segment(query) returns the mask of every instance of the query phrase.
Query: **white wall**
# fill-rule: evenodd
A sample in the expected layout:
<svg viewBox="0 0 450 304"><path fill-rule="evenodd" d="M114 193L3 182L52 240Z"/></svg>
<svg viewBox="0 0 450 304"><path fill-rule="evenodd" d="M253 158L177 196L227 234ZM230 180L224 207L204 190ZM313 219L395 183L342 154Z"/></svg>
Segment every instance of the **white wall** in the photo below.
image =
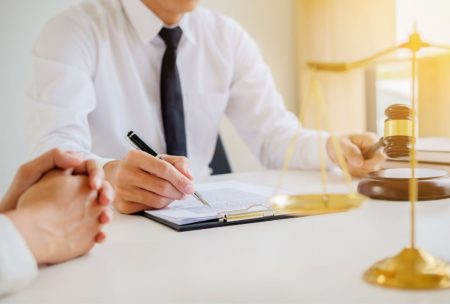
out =
<svg viewBox="0 0 450 304"><path fill-rule="evenodd" d="M76 3L76 0L42 0L38 1L32 0L0 0L0 39L1 43L0 52L0 168L0 194L3 194L13 176L18 165L26 159L28 154L28 147L25 141L25 90L30 69L30 53L32 45L40 30L46 20L69 5Z"/></svg>
<svg viewBox="0 0 450 304"><path fill-rule="evenodd" d="M45 21L63 9L78 2L78 0L0 0L0 144L0 166L1 170L0 181L0 195L4 192L19 164L26 160L28 153L28 148L25 139L25 90L30 69L30 53L32 45ZM293 36L294 24L294 0L202 0L204 5L235 18L250 32L260 46L264 57L273 71L275 79L290 109L296 104L296 79ZM223 128L225 133L225 143L235 171L252 170L260 168L257 162L226 121Z"/></svg>

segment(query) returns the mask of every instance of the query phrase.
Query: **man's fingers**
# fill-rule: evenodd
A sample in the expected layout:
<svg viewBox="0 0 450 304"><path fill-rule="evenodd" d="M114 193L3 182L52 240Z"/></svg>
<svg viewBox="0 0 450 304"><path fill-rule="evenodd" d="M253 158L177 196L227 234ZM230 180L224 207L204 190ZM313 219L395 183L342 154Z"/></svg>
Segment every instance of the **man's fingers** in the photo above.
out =
<svg viewBox="0 0 450 304"><path fill-rule="evenodd" d="M380 152L378 152L370 159L365 161L363 167L367 172L368 173L379 170L382 168L384 163L385 163L386 157L384 153Z"/></svg>
<svg viewBox="0 0 450 304"><path fill-rule="evenodd" d="M3 212L14 209L20 196L29 188L41 179L42 176L48 172L56 168L63 169L63 170L74 167L80 164L82 160L74 156L57 149L52 149L33 160L21 166L20 166L12 184L1 202L0 210Z"/></svg>
<svg viewBox="0 0 450 304"><path fill-rule="evenodd" d="M105 241L106 239L106 234L102 231L101 231L97 233L94 239L96 243L101 243Z"/></svg>
<svg viewBox="0 0 450 304"><path fill-rule="evenodd" d="M348 136L351 142L358 146L363 151L368 148L375 144L378 140L377 136L374 133L368 132L360 134L352 134Z"/></svg>
<svg viewBox="0 0 450 304"><path fill-rule="evenodd" d="M60 153L56 153L55 160L55 167L63 169L73 168L75 167L85 160L85 156L82 152L72 151L61 151L58 149L55 150L59 150Z"/></svg>
<svg viewBox="0 0 450 304"><path fill-rule="evenodd" d="M152 192L130 185L130 186L122 188L117 186L116 191L117 196L120 197L120 201L137 203L146 206L146 208L141 209L137 211L148 209L160 209L166 207L174 200L169 198L161 196ZM119 207L123 207L119 202ZM115 203L116 208L118 203ZM118 208L119 210L124 208Z"/></svg>
<svg viewBox="0 0 450 304"><path fill-rule="evenodd" d="M169 198L173 200L178 200L183 198L185 194L181 192L167 180L161 178L139 169L130 172L128 178L126 178L127 182L142 189L152 192L159 195L163 197Z"/></svg>
<svg viewBox="0 0 450 304"><path fill-rule="evenodd" d="M89 177L89 183L92 189L94 189L99 190L103 183L105 177L104 176L104 172L100 165L95 161L93 160L87 160L86 163L87 173Z"/></svg>
<svg viewBox="0 0 450 304"><path fill-rule="evenodd" d="M363 157L359 148L354 144L347 138L343 138L341 141L342 148L343 150L344 156L350 165L359 168L363 165L364 161Z"/></svg>
<svg viewBox="0 0 450 304"><path fill-rule="evenodd" d="M47 157L49 158L47 170L50 170L55 168L64 169L74 168L75 167L82 163L84 159L81 155L70 151L66 151L64 152L58 149L53 149L48 152L49 155ZM51 165L50 160L54 160L52 164Z"/></svg>
<svg viewBox="0 0 450 304"><path fill-rule="evenodd" d="M356 177L362 177L366 176L371 172L376 171L381 169L385 161L386 157L383 153L380 152L375 154L375 156L368 160L365 160L363 165L362 166L358 168L354 167L350 167L349 169L351 174Z"/></svg>
<svg viewBox="0 0 450 304"><path fill-rule="evenodd" d="M193 194L194 188L191 181L171 164L167 161L156 158L145 153L141 151L137 151L128 153L129 160L134 166L168 181L176 188L181 192L187 195Z"/></svg>
<svg viewBox="0 0 450 304"><path fill-rule="evenodd" d="M356 176L361 177L365 176L371 172L381 169L385 161L385 156L382 151L378 151L369 159L363 159L363 162L361 166L355 166L353 169L352 175ZM350 141L355 145L360 152L366 151L372 147L378 140L374 133L366 133L362 134L358 134L349 136Z"/></svg>
<svg viewBox="0 0 450 304"><path fill-rule="evenodd" d="M111 204L114 200L114 192L113 188L109 182L105 181L104 182L100 190L99 189L98 202L99 204L105 206Z"/></svg>
<svg viewBox="0 0 450 304"><path fill-rule="evenodd" d="M104 209L98 218L98 223L102 225L104 225L110 223L112 219L112 210L108 208Z"/></svg>
<svg viewBox="0 0 450 304"><path fill-rule="evenodd" d="M365 159L373 158L375 153L371 152L371 148L378 142L378 140L377 136L373 133L367 132L368 133L358 134L353 134L348 136L348 137L352 143L356 145L360 150L362 154Z"/></svg>
<svg viewBox="0 0 450 304"><path fill-rule="evenodd" d="M25 183L27 183L29 187L42 177L46 173L51 170L56 168L65 169L72 168L81 164L82 160L79 158L68 153L63 152L58 149L52 149L33 160L21 166L19 170L20 179Z"/></svg>
<svg viewBox="0 0 450 304"><path fill-rule="evenodd" d="M160 209L165 207L175 200L182 199L187 195L193 193L193 186L191 181L171 164L167 161L156 158L141 151L134 150L129 152L125 158L121 160L117 169L114 188L116 197L114 201L114 206L119 212L128 214L151 209Z"/></svg>
<svg viewBox="0 0 450 304"><path fill-rule="evenodd" d="M167 162L162 160L158 160L158 162L154 172L157 176L164 179L169 181L173 186L186 195L190 195L194 193L194 188L191 180L189 179L179 171L174 166Z"/></svg>
<svg viewBox="0 0 450 304"><path fill-rule="evenodd" d="M184 157L167 155L161 155L161 158L166 161L173 165L175 168L188 178L188 179L193 180L193 176L189 168L189 162L188 158Z"/></svg>
<svg viewBox="0 0 450 304"><path fill-rule="evenodd" d="M378 141L376 135L372 133L365 133L363 134L356 134L340 137L339 143L340 141L344 156L348 164L348 168L351 174L356 177L360 177L365 176L372 171L379 170L384 163L385 159L384 155L380 150L369 159L365 160L363 156L363 152L368 150ZM327 147L328 154L335 163L338 163L336 153L331 140L328 140Z"/></svg>
<svg viewBox="0 0 450 304"><path fill-rule="evenodd" d="M100 189L103 183L105 177L104 176L104 172L100 165L94 160L87 160L76 167L75 166L74 173L77 174L84 174L88 175L89 179L89 184L91 188L91 189L98 190Z"/></svg>
<svg viewBox="0 0 450 304"><path fill-rule="evenodd" d="M127 214L131 214L142 211L152 209L156 209L151 207L147 205L139 203L129 201L125 201L119 200L121 201L115 201L114 204L115 208L121 213Z"/></svg>

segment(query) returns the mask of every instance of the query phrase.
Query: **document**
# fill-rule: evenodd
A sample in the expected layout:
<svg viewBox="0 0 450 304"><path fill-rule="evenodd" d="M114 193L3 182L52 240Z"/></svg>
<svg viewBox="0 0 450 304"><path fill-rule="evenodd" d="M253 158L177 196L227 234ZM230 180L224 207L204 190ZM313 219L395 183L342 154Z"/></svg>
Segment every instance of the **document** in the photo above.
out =
<svg viewBox="0 0 450 304"><path fill-rule="evenodd" d="M273 189L268 187L263 187L255 185L233 181L221 182L202 184L196 185L196 191L200 193L210 204L211 208L205 206L192 196L182 200L175 201L167 207L161 210L145 211L151 215L179 225L183 225L221 218L221 213L236 211L252 211L269 210L268 201L269 197L273 194Z"/></svg>
<svg viewBox="0 0 450 304"><path fill-rule="evenodd" d="M444 138L431 137L429 138L418 138L416 146L416 158L419 163L425 163L443 165L450 165L450 139ZM388 159L394 161L407 162L411 161L409 157L399 157L401 158L396 158Z"/></svg>
<svg viewBox="0 0 450 304"><path fill-rule="evenodd" d="M431 137L426 137L424 138L419 138L417 141L416 147L417 151L436 152L445 152L450 153L450 140L449 138Z"/></svg>

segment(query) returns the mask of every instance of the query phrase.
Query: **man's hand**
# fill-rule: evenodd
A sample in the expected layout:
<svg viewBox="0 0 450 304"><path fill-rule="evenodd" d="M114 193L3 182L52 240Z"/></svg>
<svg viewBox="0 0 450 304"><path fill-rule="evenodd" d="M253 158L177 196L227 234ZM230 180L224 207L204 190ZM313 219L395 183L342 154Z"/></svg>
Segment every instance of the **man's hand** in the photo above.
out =
<svg viewBox="0 0 450 304"><path fill-rule="evenodd" d="M341 145L345 160L348 166L350 173L351 174L356 177L362 177L373 171L381 169L385 161L386 157L382 151L378 151L371 159L364 159L363 154L374 144L378 141L375 134L369 133L364 134L356 134L338 137L337 140ZM331 136L326 143L327 151L329 156L334 163L339 164L332 140Z"/></svg>
<svg viewBox="0 0 450 304"><path fill-rule="evenodd" d="M104 167L107 180L111 182L116 192L116 198L113 204L117 210L123 213L129 214L144 210L164 208L172 202L172 201L182 199L187 195L193 194L194 190L192 181L193 177L188 168L189 167L188 160L184 157L164 155L164 160L159 159L139 150L132 150L121 160L108 163Z"/></svg>
<svg viewBox="0 0 450 304"><path fill-rule="evenodd" d="M92 190L99 190L102 185L104 177L103 170L93 161L85 161L75 153L71 152L63 152L58 149L53 149L39 157L21 166L18 171L12 183L4 197L0 203L0 212L4 212L15 209L19 198L26 190L39 181L42 176L51 170L56 169L66 169L73 168L75 174L87 174L89 177L89 184Z"/></svg>
<svg viewBox="0 0 450 304"><path fill-rule="evenodd" d="M39 264L55 264L85 254L94 246L95 242L102 242L106 236L101 230L101 226L109 222L111 217L109 205L113 198L112 187L106 182L101 185L100 191L104 194L100 200L99 191L93 190L88 177L84 175L71 175L72 170L53 170L42 177L39 182L27 190L20 198L16 210L6 213L21 233Z"/></svg>

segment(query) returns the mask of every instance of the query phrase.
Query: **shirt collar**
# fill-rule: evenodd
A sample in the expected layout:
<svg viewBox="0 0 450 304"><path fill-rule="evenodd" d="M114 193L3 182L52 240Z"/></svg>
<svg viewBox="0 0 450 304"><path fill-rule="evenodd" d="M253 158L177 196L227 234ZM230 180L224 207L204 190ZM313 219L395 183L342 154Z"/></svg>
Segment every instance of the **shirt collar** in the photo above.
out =
<svg viewBox="0 0 450 304"><path fill-rule="evenodd" d="M140 0L122 0L122 4L129 19L143 43L148 43L157 37L164 24L162 20ZM183 34L191 43L195 44L196 41L192 31L192 26L190 20L190 13L185 13L178 25L182 28Z"/></svg>

